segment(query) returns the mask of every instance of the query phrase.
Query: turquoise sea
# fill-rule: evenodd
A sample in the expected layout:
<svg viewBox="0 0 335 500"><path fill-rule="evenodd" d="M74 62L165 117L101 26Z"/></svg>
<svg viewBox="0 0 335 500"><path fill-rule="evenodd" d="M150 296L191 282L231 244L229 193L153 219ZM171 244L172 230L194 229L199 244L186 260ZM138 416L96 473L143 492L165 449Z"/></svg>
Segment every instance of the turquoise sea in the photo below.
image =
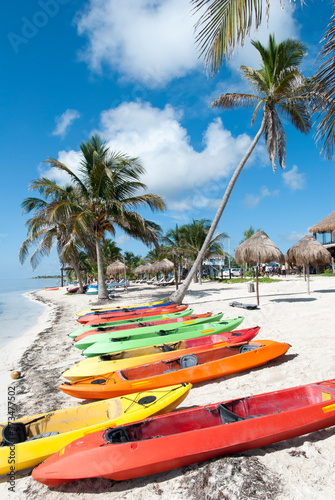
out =
<svg viewBox="0 0 335 500"><path fill-rule="evenodd" d="M0 279L0 320L1 324L0 335L0 348L4 346L12 340L22 335L35 324L37 323L38 318L43 312L45 306L37 302L29 300L23 294L27 292L45 288L49 286L59 286L61 280L57 279Z"/></svg>

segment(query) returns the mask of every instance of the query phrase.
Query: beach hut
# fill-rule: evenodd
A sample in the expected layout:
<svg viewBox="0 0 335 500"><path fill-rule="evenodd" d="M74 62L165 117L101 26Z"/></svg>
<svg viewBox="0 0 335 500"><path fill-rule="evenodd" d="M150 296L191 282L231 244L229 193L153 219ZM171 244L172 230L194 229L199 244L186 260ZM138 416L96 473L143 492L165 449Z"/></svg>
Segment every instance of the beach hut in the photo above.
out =
<svg viewBox="0 0 335 500"><path fill-rule="evenodd" d="M119 274L124 273L125 284L127 281L126 272L129 272L129 268L122 262L118 260L116 260L116 261L109 265L108 266L106 271L107 275L117 275L118 278Z"/></svg>
<svg viewBox="0 0 335 500"><path fill-rule="evenodd" d="M304 266L304 269L307 269L307 293L310 294L309 271L309 265L325 265L331 263L331 255L329 251L320 243L315 239L313 235L306 235L287 251L287 257L288 261L300 266Z"/></svg>
<svg viewBox="0 0 335 500"><path fill-rule="evenodd" d="M315 238L317 238L317 234L321 235L319 241L322 242L323 247L327 249L330 253L332 258L332 264L333 272L335 272L335 211L334 211L317 223L309 228L309 232L313 234Z"/></svg>
<svg viewBox="0 0 335 500"><path fill-rule="evenodd" d="M259 296L258 273L259 265L262 263L269 263L273 261L280 263L284 263L285 259L283 254L275 244L271 240L264 231L258 231L235 249L235 259L238 264L247 263L256 265L256 285L257 305L259 305Z"/></svg>

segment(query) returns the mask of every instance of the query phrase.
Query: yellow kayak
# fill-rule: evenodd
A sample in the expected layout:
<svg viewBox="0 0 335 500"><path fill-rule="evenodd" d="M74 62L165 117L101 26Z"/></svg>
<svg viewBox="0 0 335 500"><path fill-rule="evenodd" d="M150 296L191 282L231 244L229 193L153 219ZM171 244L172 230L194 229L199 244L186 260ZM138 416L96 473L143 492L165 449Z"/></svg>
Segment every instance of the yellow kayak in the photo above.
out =
<svg viewBox="0 0 335 500"><path fill-rule="evenodd" d="M1 424L0 473L2 475L34 467L71 442L86 435L110 426L112 427L122 425L147 418L151 416L169 412L176 408L185 398L193 385L186 383L167 387L157 390L151 390L111 399L104 400L93 403L19 419L12 422Z"/></svg>
<svg viewBox="0 0 335 500"><path fill-rule="evenodd" d="M93 313L96 311L115 311L123 309L148 307L152 306L156 306L161 304L165 304L167 301L165 300L161 300L163 301L159 301L150 303L135 304L122 306L113 306L112 304L108 307L97 308L84 310L78 313L77 314L78 317L84 316L84 315Z"/></svg>

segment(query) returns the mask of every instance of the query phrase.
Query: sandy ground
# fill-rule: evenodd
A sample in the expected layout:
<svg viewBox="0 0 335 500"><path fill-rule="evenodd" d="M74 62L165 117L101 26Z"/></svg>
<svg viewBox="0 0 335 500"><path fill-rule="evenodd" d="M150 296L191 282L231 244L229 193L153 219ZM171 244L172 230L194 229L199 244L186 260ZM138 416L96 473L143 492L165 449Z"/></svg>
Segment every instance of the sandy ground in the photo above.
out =
<svg viewBox="0 0 335 500"><path fill-rule="evenodd" d="M0 483L0 498L22 499L45 498L53 500L64 499L91 499L101 493L105 499L120 499L143 500L158 498L163 500L196 499L325 499L335 498L335 427L327 429L261 449L135 480L119 483L107 480L85 480L51 490L27 477L17 479L14 492L8 490L9 482ZM194 386L182 407L206 404L333 378L335 374L335 279L331 277L311 277L311 295L306 294L306 284L301 277L288 277L277 282L260 284L260 308L254 311L229 307L231 300L247 303L256 303L255 293L248 293L247 284L220 284L213 282L193 284L184 301L197 312L224 312L224 318L244 316L242 327L262 326L257 338L289 342L291 347L285 356L257 369ZM1 350L1 383L0 421L7 421L7 385L15 388L17 417L72 406L79 403L57 389L57 385L64 380L61 375L64 370L83 359L67 334L77 327L76 313L98 303L95 296L65 295L65 288L55 291L37 291L31 296L45 303L45 311L34 328ZM151 286L132 285L127 293L119 290L112 304L125 305L155 300L165 297L172 291ZM12 370L21 370L23 377L14 382L9 375Z"/></svg>

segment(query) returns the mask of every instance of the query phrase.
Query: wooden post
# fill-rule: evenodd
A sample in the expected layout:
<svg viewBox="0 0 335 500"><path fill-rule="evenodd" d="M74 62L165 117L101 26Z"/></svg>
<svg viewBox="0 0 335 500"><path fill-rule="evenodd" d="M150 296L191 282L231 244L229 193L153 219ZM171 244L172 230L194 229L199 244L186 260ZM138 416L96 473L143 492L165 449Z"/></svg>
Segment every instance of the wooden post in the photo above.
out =
<svg viewBox="0 0 335 500"><path fill-rule="evenodd" d="M259 265L257 262L256 269L256 291L257 301L257 305L259 305L259 290L258 273L258 269Z"/></svg>
<svg viewBox="0 0 335 500"><path fill-rule="evenodd" d="M309 267L309 263L306 264L307 270L307 293L310 294L310 282Z"/></svg>

